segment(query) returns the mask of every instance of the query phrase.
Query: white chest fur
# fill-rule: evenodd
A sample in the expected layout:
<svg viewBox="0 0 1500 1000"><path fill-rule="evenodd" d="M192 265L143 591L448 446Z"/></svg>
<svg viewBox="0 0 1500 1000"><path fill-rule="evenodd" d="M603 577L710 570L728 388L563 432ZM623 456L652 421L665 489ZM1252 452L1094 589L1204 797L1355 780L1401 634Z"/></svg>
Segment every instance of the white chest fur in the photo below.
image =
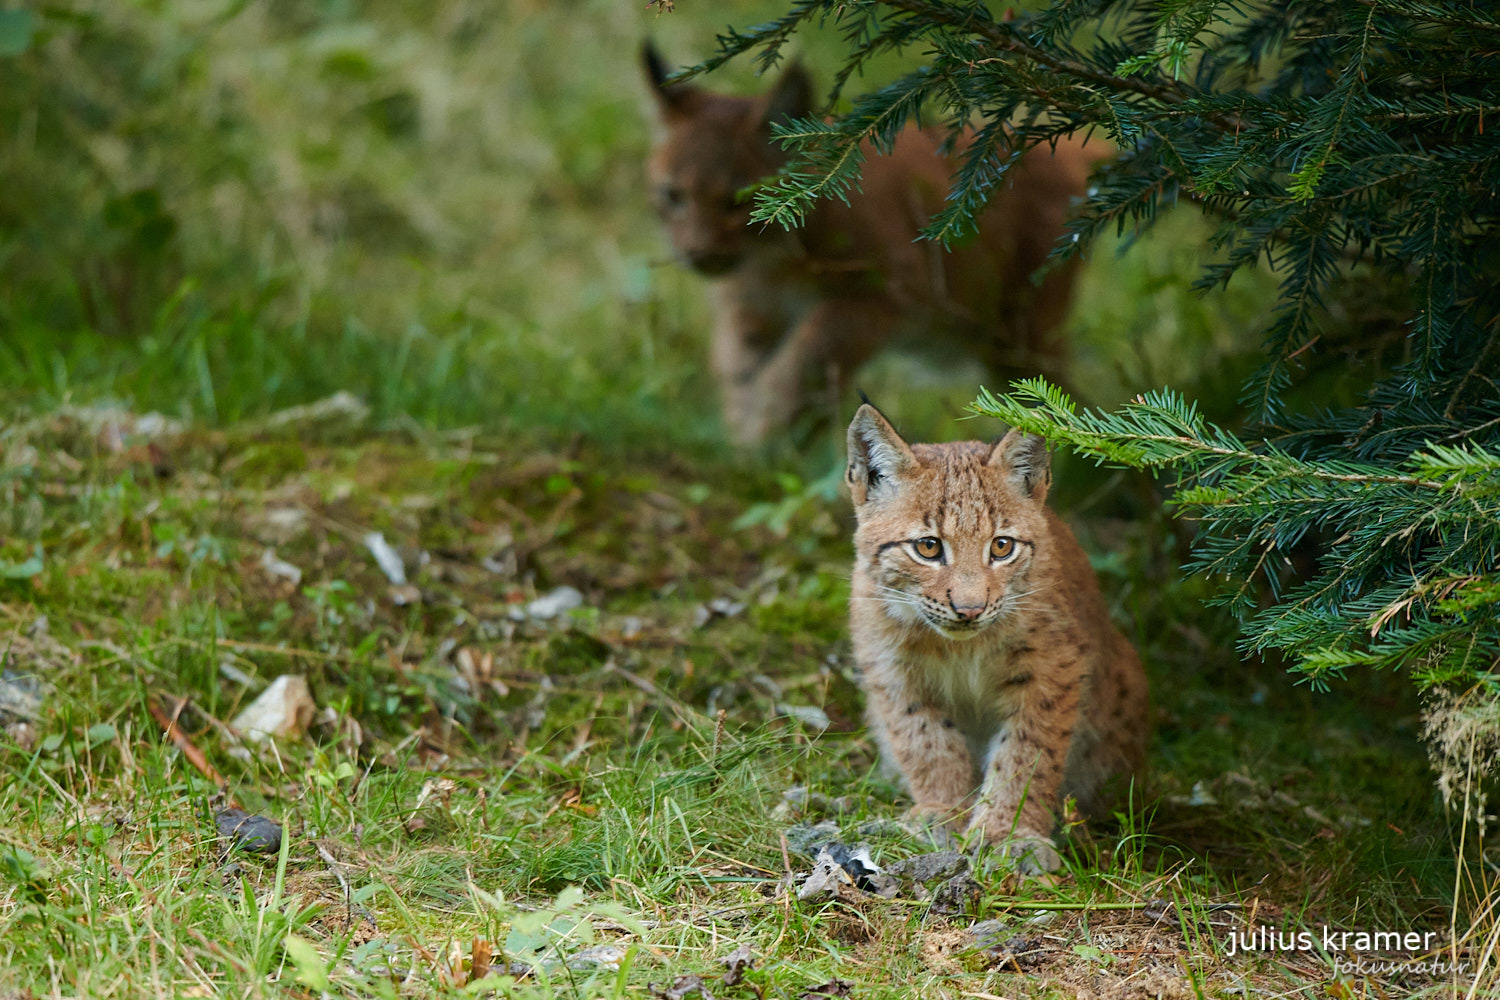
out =
<svg viewBox="0 0 1500 1000"><path fill-rule="evenodd" d="M982 641L946 643L939 655L907 656L902 666L911 684L925 694L963 733L977 763L985 757L994 738L1023 706L1025 685L1014 683L1020 670L1007 653L1005 642Z"/></svg>

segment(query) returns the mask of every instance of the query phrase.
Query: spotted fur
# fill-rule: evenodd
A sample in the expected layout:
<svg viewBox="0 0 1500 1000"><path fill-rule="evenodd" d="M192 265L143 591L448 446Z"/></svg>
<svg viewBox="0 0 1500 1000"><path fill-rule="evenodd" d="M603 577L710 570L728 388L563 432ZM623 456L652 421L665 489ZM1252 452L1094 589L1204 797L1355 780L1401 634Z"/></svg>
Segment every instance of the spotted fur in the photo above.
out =
<svg viewBox="0 0 1500 1000"><path fill-rule="evenodd" d="M1051 474L1043 439L1013 431L998 443L907 444L873 406L861 406L849 429L848 484L857 516L850 631L867 698L869 725L886 758L904 777L919 812L1007 845L1028 870L1054 870L1060 862L1051 839L1062 800L1073 796L1085 811L1097 811L1120 784L1140 774L1148 731L1146 678L1135 650L1108 618L1092 568L1069 528L1045 504ZM929 559L933 539L941 543L941 554Z"/></svg>

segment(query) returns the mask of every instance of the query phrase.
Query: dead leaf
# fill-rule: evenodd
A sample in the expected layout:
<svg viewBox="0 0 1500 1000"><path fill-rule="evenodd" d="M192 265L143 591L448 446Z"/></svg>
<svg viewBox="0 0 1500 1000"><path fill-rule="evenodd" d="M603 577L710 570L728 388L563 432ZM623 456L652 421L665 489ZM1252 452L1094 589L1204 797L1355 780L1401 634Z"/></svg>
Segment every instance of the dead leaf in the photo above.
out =
<svg viewBox="0 0 1500 1000"><path fill-rule="evenodd" d="M252 742L259 742L270 736L293 737L300 735L311 722L316 713L316 706L305 678L295 675L281 675L231 723L231 727Z"/></svg>
<svg viewBox="0 0 1500 1000"><path fill-rule="evenodd" d="M476 937L472 941L471 952L470 975L471 981L480 979L487 975L490 969L493 952L492 946L487 940Z"/></svg>
<svg viewBox="0 0 1500 1000"><path fill-rule="evenodd" d="M706 989L702 977L694 975L678 976L670 986L664 989L655 983L648 983L648 989L652 995L660 1000L680 1000L692 994L697 994L705 1000L713 1000L712 994Z"/></svg>
<svg viewBox="0 0 1500 1000"><path fill-rule="evenodd" d="M852 877L828 854L827 850L820 850L813 868L799 887L796 894L799 901L820 901L831 898L858 898Z"/></svg>
<svg viewBox="0 0 1500 1000"><path fill-rule="evenodd" d="M574 587L563 585L554 589L547 594L537 598L528 603L525 610L527 615L533 619L548 620L555 618L582 605L584 601L582 593Z"/></svg>
<svg viewBox="0 0 1500 1000"><path fill-rule="evenodd" d="M380 532L369 532L363 536L362 541L375 559L379 567L394 587L405 587L408 582L404 565L400 556Z"/></svg>
<svg viewBox="0 0 1500 1000"><path fill-rule="evenodd" d="M593 805L583 803L581 790L574 788L570 788L562 796L558 803L560 807L588 816L595 816L599 809Z"/></svg>
<svg viewBox="0 0 1500 1000"><path fill-rule="evenodd" d="M1037 937L1027 937L1018 935L983 950L979 953L990 967L1008 971L1020 972L1041 965L1046 961L1046 957L1043 938Z"/></svg>
<svg viewBox="0 0 1500 1000"><path fill-rule="evenodd" d="M420 590L416 586L409 584L395 585L388 588L388 596L394 606L403 607L420 604L422 599Z"/></svg>
<svg viewBox="0 0 1500 1000"><path fill-rule="evenodd" d="M478 697L483 688L490 687L498 697L506 697L510 692L510 687L496 675L494 655L490 652L480 650L474 647L464 647L459 649L455 656L455 664L461 677L468 686L470 694Z"/></svg>
<svg viewBox="0 0 1500 1000"><path fill-rule="evenodd" d="M329 396L313 402L294 406L275 411L259 421L245 425L252 432L273 431L284 431L291 428L314 425L347 426L358 426L370 416L370 408L363 400L346 391L341 390Z"/></svg>
<svg viewBox="0 0 1500 1000"><path fill-rule="evenodd" d="M742 981L746 970L753 970L755 963L755 959L748 944L742 944L727 956L721 959L728 969L723 978L724 986L729 987L736 986Z"/></svg>
<svg viewBox="0 0 1500 1000"><path fill-rule="evenodd" d="M730 618L740 614L745 610L746 604L720 597L712 600L705 604L698 605L694 613L694 623L696 628L703 628L716 618Z"/></svg>
<svg viewBox="0 0 1500 1000"><path fill-rule="evenodd" d="M268 548L263 551L259 566L270 576L288 580L295 585L300 583L302 579L302 571L296 566L278 557L273 549Z"/></svg>

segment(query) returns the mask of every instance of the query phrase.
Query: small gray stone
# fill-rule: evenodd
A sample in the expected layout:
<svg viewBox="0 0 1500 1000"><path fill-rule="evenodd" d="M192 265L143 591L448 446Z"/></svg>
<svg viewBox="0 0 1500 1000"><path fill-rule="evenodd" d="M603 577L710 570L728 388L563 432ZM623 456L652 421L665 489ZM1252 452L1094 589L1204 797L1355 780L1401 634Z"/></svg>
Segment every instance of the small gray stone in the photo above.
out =
<svg viewBox="0 0 1500 1000"><path fill-rule="evenodd" d="M16 720L29 721L37 719L42 705L43 695L43 684L37 676L6 669L0 673L0 722L8 722Z"/></svg>
<svg viewBox="0 0 1500 1000"><path fill-rule="evenodd" d="M556 588L545 595L535 599L527 605L526 612L531 618L544 620L554 618L583 605L583 594L575 588L565 585Z"/></svg>
<svg viewBox="0 0 1500 1000"><path fill-rule="evenodd" d="M993 948L1008 936L1008 927L1003 921L992 919L979 922L969 928L969 933L973 941L973 947L980 949Z"/></svg>
<svg viewBox="0 0 1500 1000"><path fill-rule="evenodd" d="M967 856L954 851L940 851L932 853L912 856L889 864L886 870L890 875L924 884L969 874L970 862Z"/></svg>
<svg viewBox="0 0 1500 1000"><path fill-rule="evenodd" d="M805 706L786 703L778 703L775 707L779 715L793 718L810 728L821 732L827 730L832 722L823 710L815 706ZM828 797L824 796L825 802Z"/></svg>
<svg viewBox="0 0 1500 1000"><path fill-rule="evenodd" d="M783 794L783 801L778 808L784 806L783 814L792 816L815 815L842 815L855 811L859 805L852 796L830 797L823 793L809 791L804 785L788 788Z"/></svg>
<svg viewBox="0 0 1500 1000"><path fill-rule="evenodd" d="M584 971L598 969L609 971L618 971L628 949L621 944L611 943L594 946L578 952L568 958L566 962L567 967L575 971Z"/></svg>
<svg viewBox="0 0 1500 1000"><path fill-rule="evenodd" d="M836 823L826 820L815 824L799 823L787 829L785 835L790 849L807 856L813 856L815 845L838 840L840 833L840 828Z"/></svg>
<svg viewBox="0 0 1500 1000"><path fill-rule="evenodd" d="M855 828L856 835L867 838L892 839L903 837L921 838L926 836L927 830L918 823L906 819L877 818L861 822Z"/></svg>

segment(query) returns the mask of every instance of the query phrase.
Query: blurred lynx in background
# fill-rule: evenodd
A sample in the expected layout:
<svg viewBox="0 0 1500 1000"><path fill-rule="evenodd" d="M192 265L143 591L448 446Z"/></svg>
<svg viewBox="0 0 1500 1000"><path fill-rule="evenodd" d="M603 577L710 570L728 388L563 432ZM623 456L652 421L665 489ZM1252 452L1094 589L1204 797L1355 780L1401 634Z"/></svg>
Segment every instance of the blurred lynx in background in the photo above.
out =
<svg viewBox="0 0 1500 1000"><path fill-rule="evenodd" d="M899 335L947 339L1000 375L1063 375L1067 352L1055 333L1068 308L1077 267L1073 262L1052 269L1039 285L1031 279L1060 237L1073 199L1083 194L1090 169L1106 152L1102 143L1061 142L1055 151L1033 150L1011 169L980 220L979 235L950 253L934 242L918 240L919 231L941 208L958 163L940 152L939 137L908 126L887 156L868 148L860 186L847 204L831 199L820 203L796 232L751 224L747 188L776 171L788 157L771 138L771 123L812 113L811 84L805 70L795 64L761 97L732 97L666 81L668 72L660 54L648 43L644 55L662 126L648 169L652 199L679 259L710 279L715 320L712 353L729 433L742 444L758 443L826 392L830 409L851 373Z"/></svg>

